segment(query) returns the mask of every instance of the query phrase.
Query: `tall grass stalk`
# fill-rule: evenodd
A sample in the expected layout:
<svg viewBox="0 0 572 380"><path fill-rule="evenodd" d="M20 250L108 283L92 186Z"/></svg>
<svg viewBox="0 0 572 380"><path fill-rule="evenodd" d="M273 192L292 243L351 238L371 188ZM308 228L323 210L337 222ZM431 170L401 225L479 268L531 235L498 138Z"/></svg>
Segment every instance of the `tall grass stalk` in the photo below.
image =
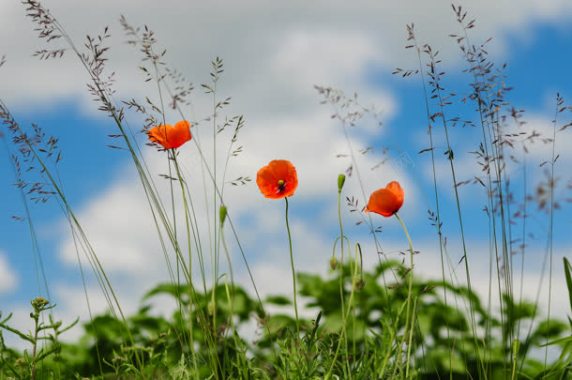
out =
<svg viewBox="0 0 572 380"><path fill-rule="evenodd" d="M428 149L431 157L431 165L433 185L433 189L435 200L435 213L429 212L430 218L436 229L438 239L440 259L441 269L441 274L443 282L447 281L445 273L445 261L443 245L443 236L440 205L436 167L435 150L433 131L433 125L429 103L429 96L426 83L425 75L425 71L422 60L422 49L419 45L416 37L413 23L407 26L407 41L410 41L416 52L421 85L423 90L423 95L425 110L427 121L427 131L429 138L429 145ZM452 360L453 351L452 346L449 346L449 363L452 372ZM448 306L448 298L446 289L443 287L443 298L446 306ZM448 340L450 340L450 334L449 323L447 322L446 332ZM451 371L450 376L453 376Z"/></svg>
<svg viewBox="0 0 572 380"><path fill-rule="evenodd" d="M0 138L2 141L5 149L9 156L8 158L12 171L14 179L24 210L24 217L29 231L34 264L34 269L38 286L38 294L45 294L47 299L51 299L49 283L46 275L44 262L37 235L28 199L24 191L26 183L22 176L22 171L18 157L13 153L9 153L12 152L5 136L0 131ZM0 113L4 114L3 110L7 110L6 106L0 99ZM0 119L6 119L1 114ZM14 216L15 219L20 219Z"/></svg>
<svg viewBox="0 0 572 380"><path fill-rule="evenodd" d="M438 52L434 51L429 44L425 44L422 48L418 45L412 24L408 29L408 40L412 43L406 48L413 47L417 49L417 58L423 91L427 121L429 127L430 147L424 151L431 151L433 174L433 184L436 201L436 207L438 207L438 195L436 178L433 136L433 123L438 119L441 123L445 137L446 149L445 153L452 179L452 187L454 195L457 220L459 227L462 250L463 254L460 261L464 263L466 282L470 293L472 288L468 254L463 221L462 210L458 187L461 185L457 177L454 161L455 157L449 136L448 119L444 108L451 103L443 94L444 88L441 82L444 74L438 67L439 61L436 57ZM474 341L479 356L481 355L477 335L477 326L475 318L475 307L469 299L469 312ZM443 257L443 251L440 210L438 208L436 216L430 213L430 218L436 226L440 241L440 249L442 261L442 276L444 276ZM429 103L429 97L436 100L437 111L432 114ZM393 72L408 76L414 73L399 69ZM424 69L421 58L421 52L425 55L428 61ZM427 90L429 86L431 95Z"/></svg>
<svg viewBox="0 0 572 380"><path fill-rule="evenodd" d="M550 173L548 181L549 199L549 218L547 242L547 249L549 257L549 270L548 290L547 313L547 320L550 327L550 321L552 301L553 263L553 258L554 254L553 249L554 220L555 204L554 191L556 178L555 180L554 168L557 159L556 152L556 136L558 121L558 116L565 108L563 108L564 100L558 92L556 99L556 104L553 122L552 125L552 137L550 167ZM544 364L546 367L548 360L548 345L546 345L544 356Z"/></svg>
<svg viewBox="0 0 572 380"><path fill-rule="evenodd" d="M465 22L466 13L460 6L452 8L463 31L463 36L457 38L463 57L469 66L467 70L473 78L472 88L473 93L471 98L476 102L479 122L483 137L479 148L484 160L483 170L486 174L487 206L487 214L489 221L489 240L490 250L488 311L492 311L493 265L497 274L498 297L501 307L501 319L505 318L502 309L504 305L502 293L500 264L501 260L498 249L496 207L493 197L495 193L495 182L497 189L501 188L503 178L499 177L500 167L499 161L503 158L495 155L494 142L499 141L494 138L494 131L492 127L493 121L494 113L488 112L487 108L489 95L485 75L488 69L483 57L479 56L480 52L471 44L468 34L468 30L474 27L474 21ZM485 334L489 341L491 326L488 320L485 326ZM496 167L494 180L491 174L491 164ZM503 198L499 193L499 202L503 204ZM508 268L509 262L505 261L505 268ZM506 325L501 320L502 326Z"/></svg>
<svg viewBox="0 0 572 380"><path fill-rule="evenodd" d="M105 60L103 53L108 49L101 45L108 35L106 29L103 35L95 39L88 37L87 45L89 52L85 54L80 52L65 30L53 16L37 1L30 0L25 2L29 16L43 28L49 27L64 39L89 74L91 79L90 89L102 105L100 109L110 115L119 131L119 136L125 144L136 168L154 215L158 216L164 228L180 262L184 262L175 232L169 222L157 192L147 174L144 163L139 157L139 150L135 141L130 138L130 132L124 127L124 114L122 109L116 107L108 88L109 84L102 77ZM86 241L90 254L90 260L96 268L96 274L107 287L124 321L125 319L116 296L95 252ZM79 223L72 213L71 217L75 227L79 229L80 236L87 241ZM191 275L183 265L183 271L188 282L191 283ZM63 201L67 209L70 209L60 191L56 190ZM156 229L160 231L158 224Z"/></svg>
<svg viewBox="0 0 572 380"><path fill-rule="evenodd" d="M6 105L0 100L0 113L4 124L8 125L14 136L14 140L21 144L21 152L27 155L40 166L40 174L45 180L52 190L50 191L56 198L65 216L74 237L74 243L79 242L76 247L80 247L83 252L93 271L100 288L112 313L118 315L125 323L126 319L117 296L112 286L109 278L96 254L94 249L87 237L86 233L82 227L66 196L60 183L56 178L48 164L44 159L41 154L44 150L35 146L36 142L33 142L12 115ZM80 267L85 294L87 295L85 281L81 267L81 260L78 253L78 264ZM142 360L137 352L134 357L140 365ZM133 343L132 335L129 333L130 342Z"/></svg>
<svg viewBox="0 0 572 380"><path fill-rule="evenodd" d="M232 138L229 144L222 180L220 186L209 164L200 142L199 134L195 134L192 143L197 152L201 162L200 166L202 178L203 192L207 214L210 214L207 197L208 189L207 185L212 185L214 193L216 191L217 200L221 205L225 203L223 197L226 174L230 157L236 155L240 151L241 147L237 148L237 151L232 151L232 147L237 141L239 131L244 127L245 122L243 117L239 116L231 119L236 125ZM123 16L120 21L127 35L134 39L129 42L135 46L141 45L144 56L143 60L151 60L156 67L165 66L163 62L156 61L165 54L154 52L153 45L155 41L150 30L146 27L143 37L139 37L139 30L131 26ZM264 310L260 295L242 245L239 238L237 230L232 220L231 214L229 212L226 217L230 227L236 244L241 254L241 257L249 276L250 281L261 309ZM218 80L218 76L222 73L222 61L218 58L211 63L213 70L210 75L212 79ZM161 79L161 84L172 99L176 99L177 96L167 82ZM187 119L185 113L181 108L179 102L174 101L172 107L179 115L183 119ZM222 107L227 105L229 99L214 103L213 115L220 111ZM211 94L213 90L210 85L201 85L207 94ZM201 256L203 251L200 239L197 239L198 249ZM212 234L208 234L211 247L214 246ZM210 225L210 218L206 219L208 230L213 229ZM160 71L159 78L164 78L166 74Z"/></svg>

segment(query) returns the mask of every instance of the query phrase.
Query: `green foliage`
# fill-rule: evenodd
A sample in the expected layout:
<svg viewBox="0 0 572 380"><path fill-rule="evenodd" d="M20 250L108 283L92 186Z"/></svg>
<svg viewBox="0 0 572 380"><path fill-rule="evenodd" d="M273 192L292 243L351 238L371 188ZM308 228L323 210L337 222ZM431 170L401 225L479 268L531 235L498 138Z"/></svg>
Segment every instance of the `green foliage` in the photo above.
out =
<svg viewBox="0 0 572 380"><path fill-rule="evenodd" d="M6 318L2 318L0 313L0 374L17 378L27 378L36 379L38 370L47 375L61 377L60 365L50 366L45 362L53 361L57 363L61 362L61 345L59 341L59 336L73 327L79 321L77 320L69 325L63 327L61 321L55 321L51 315L46 316L45 313L55 307L55 306L43 297L37 297L31 301L32 310L30 317L34 323L34 327L33 331L27 332L22 332L15 328L10 326L9 322L12 316L10 313ZM31 351L25 350L21 355L16 351L5 346L2 330L4 330L14 334L31 345Z"/></svg>
<svg viewBox="0 0 572 380"><path fill-rule="evenodd" d="M110 313L97 316L84 324L84 335L76 343L61 343L56 339L63 330L60 322L38 323L38 330L54 330L47 343L33 355L7 348L0 338L0 375L26 379L34 363L42 363L38 370L42 377L73 378L79 377L128 378L208 378L216 368L218 378L325 378L329 372L338 377L370 378L399 375L406 363L396 360L397 347L406 327L403 310L407 298L406 271L398 262L386 262L356 276L354 263L342 265L325 278L315 274L299 273L300 294L306 301L305 307L317 317L313 320L301 319L302 339L297 339L295 318L285 313L263 314L260 306L240 287L221 284L206 293L191 292L186 285L160 284L150 290L143 300L147 302L160 295L172 298L177 305L169 317L154 314L151 306L145 305L124 321ZM504 378L511 373L509 356L515 354L519 377L534 378L545 375L549 378L561 378L570 372L571 345L569 336L570 326L560 321L542 320L533 324L534 328L513 347L506 347L502 332L515 331L517 323L531 323L537 316L536 307L528 302L518 302L504 294L505 307L502 317L489 315L481 306L477 296L463 287L456 287L448 283L415 279L412 287L416 304L416 330L413 340L410 377L423 379L437 376L459 378L484 370L491 379ZM542 361L531 358L528 353L542 349L547 341L563 350L560 358L546 367ZM471 332L467 307L470 299L477 305L479 324L492 326L488 334ZM34 334L25 334L9 327L9 316L1 321L0 326L30 343L34 342ZM267 297L267 303L282 307L291 306L288 297L277 295ZM255 336L239 334L242 327L257 320L258 328ZM35 302L33 318L48 310L52 305ZM208 331L200 323L201 318L208 318ZM353 299L346 319L341 305L349 306ZM212 356L218 358L216 367L212 365ZM448 294L448 303L443 300L444 291ZM476 356L479 349L483 357Z"/></svg>

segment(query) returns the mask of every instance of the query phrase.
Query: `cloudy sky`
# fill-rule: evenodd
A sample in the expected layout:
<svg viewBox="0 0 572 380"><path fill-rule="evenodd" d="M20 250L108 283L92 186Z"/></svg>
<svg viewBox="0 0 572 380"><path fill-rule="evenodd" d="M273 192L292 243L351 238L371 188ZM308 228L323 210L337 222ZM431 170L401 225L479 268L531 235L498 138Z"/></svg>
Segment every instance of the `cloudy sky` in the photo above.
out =
<svg viewBox="0 0 572 380"><path fill-rule="evenodd" d="M406 201L401 213L410 229L418 254L416 272L427 278L440 276L439 244L434 230L427 218L427 211L436 209L430 155L417 153L428 146L426 110L419 76L405 79L391 74L396 68L417 69L416 51L406 48L406 24L414 23L419 43L429 42L439 53L447 87L457 93L456 104L469 93L469 77L462 72L467 66L451 34L462 33L448 1L300 1L278 2L250 1L154 1L102 0L98 1L46 0L45 4L80 48L88 35L97 35L108 25L110 32L107 72L115 72L116 100L159 101L156 85L147 82L139 69L142 55L128 44L118 20L123 14L133 26L147 25L154 31L168 67L182 73L195 87L190 104L183 107L185 117L196 123L192 130L208 158L212 156L209 124L202 121L212 113L211 98L203 93L200 83L208 83L212 59L222 57L225 69L217 88L219 98L232 97L224 116L244 115L246 123L238 138L244 152L229 161L228 180L243 176L255 178L257 169L274 158L290 159L297 167L300 186L289 204L297 270L325 273L337 234L336 177L348 167L349 144L356 153L363 192L355 174L348 180L343 196L355 197L363 207L365 195L395 179L405 187ZM41 61L31 55L44 47L19 1L0 1L0 53L7 61L0 69L0 98L24 127L37 122L48 134L57 136L64 156L57 169L70 203L128 312L135 309L143 292L169 277L147 201L130 158L123 150L109 149L109 134L117 133L111 120L99 111L86 87L89 77L73 54L66 53L62 59ZM478 45L493 36L486 50L499 66L505 62L510 103L525 111L526 129L550 138L557 91L567 100L572 96L572 77L567 74L571 63L572 29L572 3L566 0L485 1L458 1L478 21L470 33L471 42ZM264 199L252 181L244 186L226 186L225 197L258 287L263 294L291 291L283 202ZM47 292L39 274L27 221L15 221L25 213L9 159L14 149L2 143L0 159L0 311L26 315L29 299ZM30 206L51 296L64 319L88 315L74 241L57 202ZM489 248L487 220L482 209L486 202L482 187L470 185L459 188L467 231L467 245L476 288L486 295L489 281ZM546 304L548 285L543 267L549 223L548 216L531 205L523 279L525 295L533 301L539 288ZM437 173L450 268L462 283L464 268L456 264L463 255L449 169L442 153L446 150L442 131L436 129ZM562 317L568 312L561 260L570 250L572 243L566 238L571 224L569 205L563 202L555 222L552 312ZM339 121L330 118L335 108L323 104L313 85L335 87L350 97L357 92L360 105L377 110L345 133ZM480 143L479 129L457 126L450 132L460 180L469 180L480 173L473 153ZM197 218L206 226L213 209L203 203L201 162L195 143L180 148L181 163L197 201ZM165 154L145 145L142 118L129 114L128 120L163 199L169 203L168 183L159 176L167 171ZM386 256L395 259L408 246L396 220L373 216L373 221L384 228L379 237ZM566 169L572 162L572 144L567 130L557 137L557 198L571 197L564 189L571 179ZM531 193L544 178L539 163L551 159L552 144L535 143L527 157L527 191ZM375 265L378 259L366 226L354 226L361 216L344 208L344 218L352 243L360 242L364 248L366 265ZM237 279L251 290L241 257L227 231ZM103 311L107 304L89 273L86 288L94 308ZM510 173L518 203L523 198L523 165L511 165ZM473 104L451 108L464 119L477 121ZM222 161L231 135L221 133L218 157ZM167 120L174 123L180 115L168 110ZM203 240L208 242L208 228L202 228ZM369 147L366 156L356 152ZM53 47L66 47L58 40Z"/></svg>

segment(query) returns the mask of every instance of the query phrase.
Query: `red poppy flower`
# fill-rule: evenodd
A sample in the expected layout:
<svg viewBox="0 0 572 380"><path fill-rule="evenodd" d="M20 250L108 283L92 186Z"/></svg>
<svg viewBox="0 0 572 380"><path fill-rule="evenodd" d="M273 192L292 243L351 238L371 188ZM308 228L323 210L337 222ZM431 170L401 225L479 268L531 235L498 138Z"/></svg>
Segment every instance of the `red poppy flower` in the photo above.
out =
<svg viewBox="0 0 572 380"><path fill-rule="evenodd" d="M261 168L258 172L256 182L261 192L266 198L277 199L293 196L298 184L297 173L293 164L287 160L273 160L268 165Z"/></svg>
<svg viewBox="0 0 572 380"><path fill-rule="evenodd" d="M404 200L404 192L398 181L392 181L384 188L379 189L373 192L366 207L366 211L376 213L386 217L392 216L402 207Z"/></svg>
<svg viewBox="0 0 572 380"><path fill-rule="evenodd" d="M173 126L168 124L164 125L160 125L152 128L148 131L148 136L151 141L160 145L165 149L174 149L181 146L192 138L190 130L190 123L186 120L181 120Z"/></svg>

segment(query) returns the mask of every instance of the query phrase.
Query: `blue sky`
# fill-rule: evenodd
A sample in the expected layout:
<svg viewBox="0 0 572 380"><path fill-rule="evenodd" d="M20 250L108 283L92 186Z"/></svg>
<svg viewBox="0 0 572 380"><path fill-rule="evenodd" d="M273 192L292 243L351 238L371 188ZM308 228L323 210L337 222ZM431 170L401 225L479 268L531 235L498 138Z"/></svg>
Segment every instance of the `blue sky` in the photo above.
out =
<svg viewBox="0 0 572 380"><path fill-rule="evenodd" d="M102 1L97 5L79 5L69 0L45 1L78 42L85 33L97 33L108 23L112 28L110 70L117 72L118 99L156 97L153 87L146 86L137 70L139 58L136 51L127 47L116 19L123 13L134 23L148 23L168 50L167 61L186 75L196 86L192 105L185 109L192 121L209 115L208 98L201 94L198 84L208 80L209 61L218 55L225 59L226 70L221 81L221 96L233 96L228 115L244 114L248 124L240 138L246 152L232 164L230 179L242 174L254 178L257 169L273 158L288 158L299 168L300 186L291 202L294 243L299 270L324 272L337 233L335 180L348 163L334 156L348 151L339 125L328 117L332 110L320 103L313 84L334 86L350 94L356 91L365 105L375 103L381 112L381 128L368 119L350 131L354 147L374 146L374 151L359 161L367 193L396 178L406 187L406 201L402 211L419 251L418 272L425 277L439 277L440 267L435 234L426 217L426 209L434 209L429 157L417 153L427 145L424 103L419 78L402 79L390 74L396 66L416 69L416 56L405 48L405 23L415 22L419 41L429 41L442 55L447 84L463 95L468 91L459 52L448 34L459 32L447 1L434 5L409 0L395 4L364 1L352 6L339 2L277 6L248 1L241 10L229 2L222 7L174 2L157 10L149 0L136 7L126 1ZM8 62L0 70L0 96L23 126L36 122L49 134L59 137L63 158L59 170L67 194L128 310L134 310L142 293L160 281L168 280L137 176L125 152L107 148L110 133L115 133L111 120L98 112L85 87L87 77L70 54L60 61L39 62L30 54L41 45L34 37L31 23L18 5L3 3L0 7L10 21L0 26L0 56L5 54ZM515 87L508 97L515 106L525 109L529 127L550 133L556 91L566 99L572 98L572 78L567 74L571 63L572 29L567 21L572 17L572 7L565 1L530 1L513 10L510 2L464 2L477 19L477 28L471 33L476 42L492 36L490 52L498 64L507 63L508 84ZM258 285L264 293L290 292L286 236L283 223L283 204L262 199L253 182L242 188L228 188L228 205L235 218ZM27 223L12 221L12 215L23 215L23 207L15 187L7 153L2 146L0 158L0 299L1 312L25 313L28 301L39 293ZM65 318L87 315L70 235L56 202L31 207L52 296ZM488 251L482 192L474 186L460 189L475 277L487 275ZM565 303L561 261L572 246L566 235L570 229L569 204L557 213L555 236L554 310L561 316L569 312ZM535 297L545 245L546 215L537 212L529 226L537 233L526 271L526 296ZM443 195L445 229L453 262L460 257L460 243L449 177L444 159L439 170L439 188ZM470 178L475 169L470 153L478 144L478 131L458 128L451 132L461 180ZM407 247L396 221L373 217L383 228L382 245L392 258ZM366 262L373 266L377 259L364 227L353 227L357 216L346 211L344 217L352 240L369 249ZM572 163L570 133L562 133L556 143L562 155L556 168L563 184L570 182L566 168ZM166 162L159 152L144 146L145 136L139 134L144 156L158 180ZM191 144L180 150L187 175L196 178L200 162ZM381 147L390 147L388 164L375 171L368 169L381 159ZM93 283L87 290L101 311L106 307ZM361 194L354 178L348 180L345 195ZM530 189L542 178L530 163ZM533 157L548 159L546 149L538 146ZM209 131L194 129L194 134L208 140ZM141 121L134 117L129 124L138 131ZM249 287L245 273L238 273L239 280ZM514 183L522 179L515 169ZM240 263L238 251L232 257ZM485 281L476 287L486 289Z"/></svg>

